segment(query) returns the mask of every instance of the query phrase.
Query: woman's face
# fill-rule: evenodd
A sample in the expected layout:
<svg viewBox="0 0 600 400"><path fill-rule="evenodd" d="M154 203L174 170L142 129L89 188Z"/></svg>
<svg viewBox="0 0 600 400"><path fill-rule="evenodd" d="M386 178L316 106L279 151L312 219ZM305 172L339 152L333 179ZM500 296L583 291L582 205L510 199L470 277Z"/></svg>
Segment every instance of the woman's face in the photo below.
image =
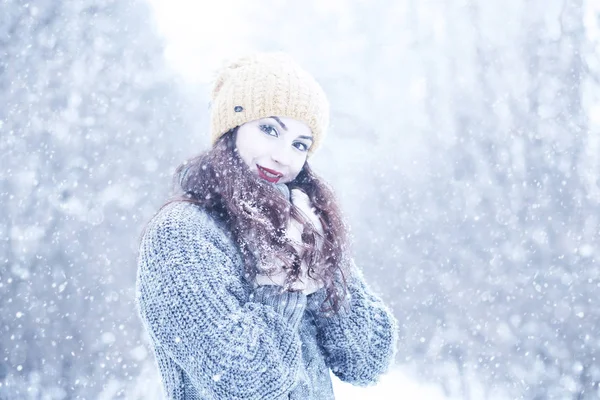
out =
<svg viewBox="0 0 600 400"><path fill-rule="evenodd" d="M240 156L253 173L271 183L286 183L292 181L301 170L307 158L308 151L313 142L311 130L305 123L291 118L283 117L268 117L243 124L238 129L236 141L236 147Z"/></svg>

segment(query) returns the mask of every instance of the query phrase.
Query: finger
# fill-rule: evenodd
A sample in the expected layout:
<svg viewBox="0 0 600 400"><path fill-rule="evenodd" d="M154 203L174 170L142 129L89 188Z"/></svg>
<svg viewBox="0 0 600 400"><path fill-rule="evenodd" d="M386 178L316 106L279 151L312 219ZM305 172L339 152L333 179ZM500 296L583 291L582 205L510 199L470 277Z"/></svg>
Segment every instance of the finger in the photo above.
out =
<svg viewBox="0 0 600 400"><path fill-rule="evenodd" d="M310 208L310 200L307 194L303 191L299 189L292 189L291 194L291 198L292 202L296 205L308 205Z"/></svg>
<svg viewBox="0 0 600 400"><path fill-rule="evenodd" d="M293 204L306 214L309 218L313 219L317 219L315 213L316 209L314 208L310 199L306 193L298 189L293 189L291 197Z"/></svg>
<svg viewBox="0 0 600 400"><path fill-rule="evenodd" d="M259 285L274 285L283 286L286 276L285 274L280 272L274 275L269 276L267 275L258 274L255 278L255 282Z"/></svg>

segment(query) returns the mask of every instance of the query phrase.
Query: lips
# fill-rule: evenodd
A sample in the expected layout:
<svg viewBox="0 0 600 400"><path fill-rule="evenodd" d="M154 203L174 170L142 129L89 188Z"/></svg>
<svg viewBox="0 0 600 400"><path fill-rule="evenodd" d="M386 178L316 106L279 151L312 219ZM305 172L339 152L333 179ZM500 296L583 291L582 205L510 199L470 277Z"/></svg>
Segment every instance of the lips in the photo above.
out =
<svg viewBox="0 0 600 400"><path fill-rule="evenodd" d="M261 166L257 164L258 172L259 176L263 179L267 180L269 182L273 183L277 183L283 176L283 174L277 171L266 168Z"/></svg>

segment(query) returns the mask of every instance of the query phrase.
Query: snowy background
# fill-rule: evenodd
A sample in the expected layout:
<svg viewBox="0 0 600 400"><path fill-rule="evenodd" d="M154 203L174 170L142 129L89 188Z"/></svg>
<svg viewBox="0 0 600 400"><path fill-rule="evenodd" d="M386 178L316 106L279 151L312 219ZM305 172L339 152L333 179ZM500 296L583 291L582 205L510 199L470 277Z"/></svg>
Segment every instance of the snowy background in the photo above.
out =
<svg viewBox="0 0 600 400"><path fill-rule="evenodd" d="M255 1L111 0L0 0L0 355L0 399L160 399L160 388L152 355L134 307L137 244L142 227L168 196L174 167L208 146L208 86L215 69L227 58L255 50L285 50L320 80L332 102L332 127L324 145L311 162L334 187L352 227L357 261L372 285L393 308L401 327L397 367L374 388L356 389L335 381L338 398L425 399L600 399L600 90L600 0L382 0L375 3L358 0Z"/></svg>

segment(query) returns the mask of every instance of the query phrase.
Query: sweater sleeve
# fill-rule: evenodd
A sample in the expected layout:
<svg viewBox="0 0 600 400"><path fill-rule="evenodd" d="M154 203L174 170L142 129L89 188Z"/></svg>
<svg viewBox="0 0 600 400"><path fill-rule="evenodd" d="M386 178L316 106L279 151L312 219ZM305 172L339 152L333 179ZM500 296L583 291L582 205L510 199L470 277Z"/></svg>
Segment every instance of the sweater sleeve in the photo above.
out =
<svg viewBox="0 0 600 400"><path fill-rule="evenodd" d="M333 312L329 317L320 312L320 306L325 296L324 288L309 297L309 308L314 316L318 334L318 340L327 364L334 374L343 381L361 386L365 386L377 382L379 376L386 372L393 361L396 351L396 344L398 337L398 324L391 311L385 306L380 298L373 293L367 285L361 273L352 262L348 282L348 301L337 314Z"/></svg>
<svg viewBox="0 0 600 400"><path fill-rule="evenodd" d="M249 299L244 288L242 267L225 248L222 232L207 220L208 216L201 214L207 223L196 220L197 216L181 215L176 218L159 218L158 222L151 223L142 238L138 263L136 301L141 318L154 343L184 370L198 390L216 399L279 399L293 388L301 361L301 344L296 328L306 305L306 296L299 293L276 293L271 289L258 289Z"/></svg>

